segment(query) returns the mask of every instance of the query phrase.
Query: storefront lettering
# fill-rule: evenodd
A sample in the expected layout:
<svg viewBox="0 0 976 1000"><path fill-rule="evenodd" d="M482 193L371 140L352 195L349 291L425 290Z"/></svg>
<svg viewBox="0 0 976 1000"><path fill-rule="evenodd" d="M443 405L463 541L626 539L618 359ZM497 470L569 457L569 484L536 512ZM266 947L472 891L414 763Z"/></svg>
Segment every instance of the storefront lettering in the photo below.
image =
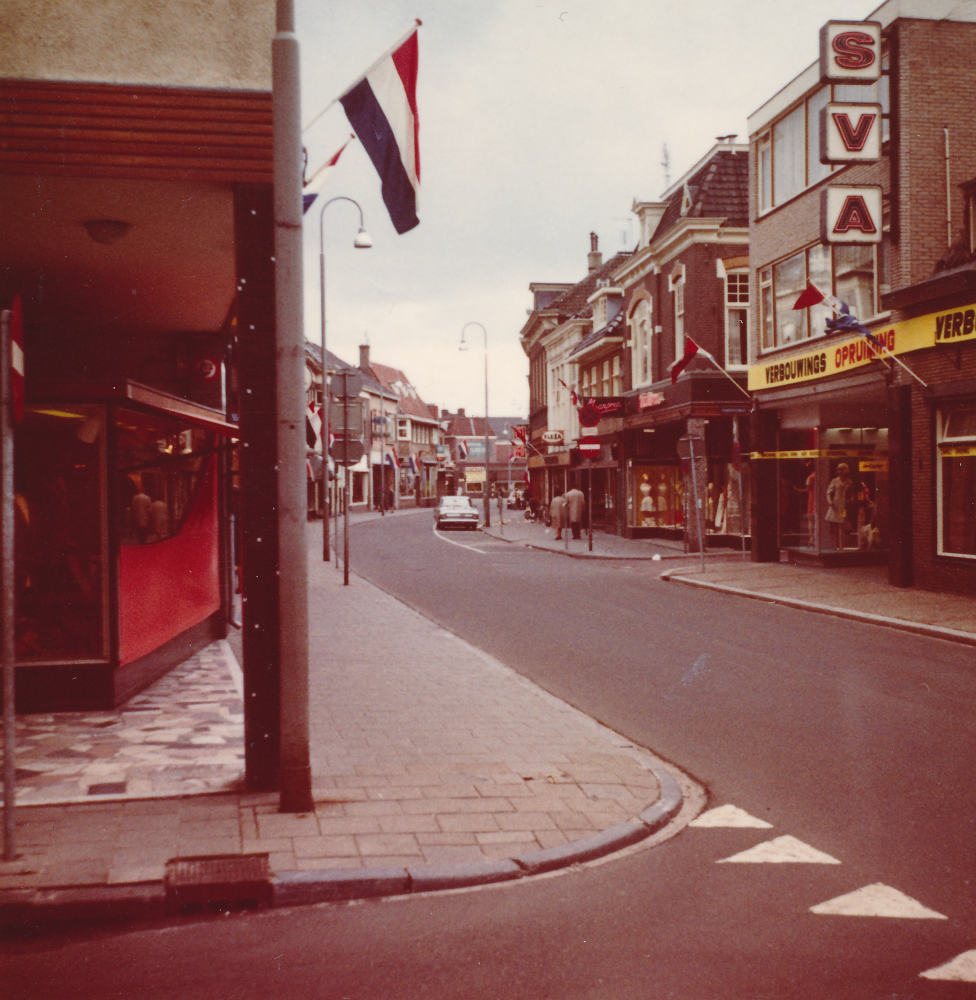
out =
<svg viewBox="0 0 976 1000"><path fill-rule="evenodd" d="M957 338L967 338L973 336L976 328L976 312L972 308L967 310L944 314L936 317L936 341L940 342Z"/></svg>
<svg viewBox="0 0 976 1000"><path fill-rule="evenodd" d="M765 367L766 385L781 383L820 374L826 370L826 353L820 353L790 360Z"/></svg>
<svg viewBox="0 0 976 1000"><path fill-rule="evenodd" d="M850 365L862 363L864 360L879 356L884 353L866 340L860 339L840 346L835 350L834 363L835 370L841 370ZM874 335L884 348L893 353L895 344L895 332L893 328Z"/></svg>

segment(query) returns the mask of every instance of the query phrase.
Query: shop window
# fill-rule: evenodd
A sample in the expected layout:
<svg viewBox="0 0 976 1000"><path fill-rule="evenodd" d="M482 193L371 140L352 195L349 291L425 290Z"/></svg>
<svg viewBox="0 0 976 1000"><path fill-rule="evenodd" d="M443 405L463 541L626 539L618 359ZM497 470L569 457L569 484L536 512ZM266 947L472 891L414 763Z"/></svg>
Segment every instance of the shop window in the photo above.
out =
<svg viewBox="0 0 976 1000"><path fill-rule="evenodd" d="M628 471L628 524L633 527L679 528L683 522L683 485L679 465L671 464L633 466Z"/></svg>
<svg viewBox="0 0 976 1000"><path fill-rule="evenodd" d="M731 368L743 367L747 364L748 358L749 276L748 271L737 271L726 275L726 367Z"/></svg>
<svg viewBox="0 0 976 1000"><path fill-rule="evenodd" d="M969 405L943 410L938 413L938 452L937 483L939 496L938 513L938 550L940 554L962 556L976 558L976 406Z"/></svg>
<svg viewBox="0 0 976 1000"><path fill-rule="evenodd" d="M15 571L15 655L18 662L107 658L107 548L105 411L103 407L58 405L27 407L15 435L14 479Z"/></svg>
<svg viewBox="0 0 976 1000"><path fill-rule="evenodd" d="M118 462L116 474L116 511L120 542L124 545L150 544L163 541L177 535L191 509L214 447L214 438L212 433L168 417L149 415L120 409L116 411L115 426L118 443Z"/></svg>
<svg viewBox="0 0 976 1000"><path fill-rule="evenodd" d="M632 380L634 388L652 383L652 343L653 331L651 302L647 299L642 299L636 307L630 320L632 351Z"/></svg>

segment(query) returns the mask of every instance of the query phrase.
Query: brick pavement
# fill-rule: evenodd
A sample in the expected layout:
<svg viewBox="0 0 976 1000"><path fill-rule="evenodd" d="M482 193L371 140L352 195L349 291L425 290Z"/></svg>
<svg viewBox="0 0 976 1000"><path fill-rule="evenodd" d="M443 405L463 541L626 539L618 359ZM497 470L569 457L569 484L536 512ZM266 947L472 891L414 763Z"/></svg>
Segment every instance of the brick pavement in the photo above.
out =
<svg viewBox="0 0 976 1000"><path fill-rule="evenodd" d="M0 890L159 883L169 858L224 854L267 854L271 873L427 866L487 862L569 844L636 816L659 798L662 763L353 574L346 588L340 571L321 562L318 531L310 530L310 703L314 812L300 815L278 814L276 794L233 792L194 796L188 783L168 797L142 798L121 794L98 796L98 800L18 808L18 859L0 863ZM177 733L195 696L183 684L169 684L182 703L165 704L147 693L154 708L166 713L166 744L156 744L160 774L173 767L173 740L190 745L193 728ZM221 735L235 742L238 733L227 728ZM153 745L142 740L140 754ZM693 787L677 775L686 792Z"/></svg>

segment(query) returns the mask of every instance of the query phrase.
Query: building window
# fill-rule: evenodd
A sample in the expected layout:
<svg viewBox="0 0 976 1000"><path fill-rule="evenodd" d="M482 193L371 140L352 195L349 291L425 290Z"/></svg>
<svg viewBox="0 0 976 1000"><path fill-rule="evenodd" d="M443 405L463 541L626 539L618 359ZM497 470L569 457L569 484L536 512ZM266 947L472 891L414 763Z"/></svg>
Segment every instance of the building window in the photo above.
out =
<svg viewBox="0 0 976 1000"><path fill-rule="evenodd" d="M770 131L760 137L757 146L758 203L761 212L782 204L830 175L833 169L842 169L820 163L820 112L829 102L880 103L882 107L882 141L889 139L889 98L888 77L884 76L876 84L836 85L821 88L783 117L774 123ZM886 67L888 58L886 53L883 58Z"/></svg>
<svg viewBox="0 0 976 1000"><path fill-rule="evenodd" d="M410 438L410 423L408 419L404 418L398 418L397 422L398 432L398 440L408 441Z"/></svg>
<svg viewBox="0 0 976 1000"><path fill-rule="evenodd" d="M937 487L939 496L938 509L938 553L976 558L976 406L969 404L938 411Z"/></svg>
<svg viewBox="0 0 976 1000"><path fill-rule="evenodd" d="M638 304L630 320L632 348L632 379L634 388L653 382L652 367L652 343L653 331L651 302L647 299L643 299Z"/></svg>
<svg viewBox="0 0 976 1000"><path fill-rule="evenodd" d="M797 311L793 309L793 304L809 282L823 292L831 294L848 303L852 313L864 323L875 315L877 290L875 250L873 246L847 245L827 246L818 244L798 253L762 271L760 276L762 348L780 347L825 334L826 319L833 313L823 304Z"/></svg>
<svg viewBox="0 0 976 1000"><path fill-rule="evenodd" d="M612 375L610 396L619 396L622 392L622 383L620 363L620 359L619 355L615 355L612 360Z"/></svg>
<svg viewBox="0 0 976 1000"><path fill-rule="evenodd" d="M601 386L601 395L606 396L611 395L610 372L610 363L609 359L604 359L602 366L602 372L603 376Z"/></svg>
<svg viewBox="0 0 976 1000"><path fill-rule="evenodd" d="M726 277L726 367L732 368L746 366L748 359L749 275L747 271L729 273Z"/></svg>
<svg viewBox="0 0 976 1000"><path fill-rule="evenodd" d="M683 266L679 266L671 275L670 282L673 297L675 358L680 358L684 350L684 315L685 311L684 298L684 279L685 275Z"/></svg>

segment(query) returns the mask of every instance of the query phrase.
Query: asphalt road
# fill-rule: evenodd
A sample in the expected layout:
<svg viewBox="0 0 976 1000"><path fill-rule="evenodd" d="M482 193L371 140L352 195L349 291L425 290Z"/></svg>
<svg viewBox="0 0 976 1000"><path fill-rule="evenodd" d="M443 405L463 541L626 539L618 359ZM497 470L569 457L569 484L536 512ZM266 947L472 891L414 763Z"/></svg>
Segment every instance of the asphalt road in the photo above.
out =
<svg viewBox="0 0 976 1000"><path fill-rule="evenodd" d="M435 536L428 515L416 514L366 522L354 528L353 569L592 716L679 765L709 789L709 808L732 804L773 828L689 828L665 844L553 876L460 893L284 911L112 933L84 934L7 945L0 968L15 997L220 997L413 998L688 998L956 997L973 995L976 985L923 979L919 974L975 947L973 657L966 647L658 581L659 564L585 562L519 548L466 533ZM880 883L944 918L817 915L810 908ZM791 837L819 860L798 864L718 863L776 837Z"/></svg>

